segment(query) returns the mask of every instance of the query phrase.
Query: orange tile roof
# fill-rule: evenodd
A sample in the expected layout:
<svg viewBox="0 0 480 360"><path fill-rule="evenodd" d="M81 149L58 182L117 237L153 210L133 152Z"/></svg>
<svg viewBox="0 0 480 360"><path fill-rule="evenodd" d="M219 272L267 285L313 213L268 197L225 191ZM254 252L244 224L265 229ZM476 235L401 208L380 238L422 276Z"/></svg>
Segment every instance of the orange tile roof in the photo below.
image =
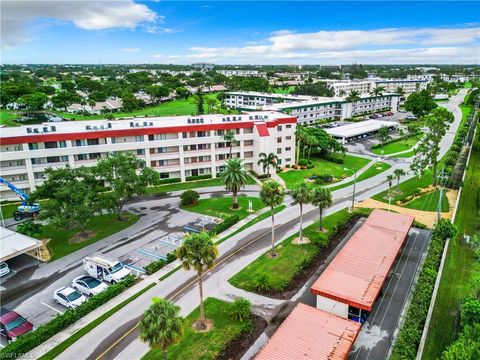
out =
<svg viewBox="0 0 480 360"><path fill-rule="evenodd" d="M320 360L345 360L358 334L361 325L357 323L301 303L299 303L273 335L264 348L259 352L255 358L257 360L307 360L311 359Z"/></svg>
<svg viewBox="0 0 480 360"><path fill-rule="evenodd" d="M415 217L376 209L371 214L366 221L350 239L321 275L311 288L311 292L370 312L379 294L385 280L414 221Z"/></svg>

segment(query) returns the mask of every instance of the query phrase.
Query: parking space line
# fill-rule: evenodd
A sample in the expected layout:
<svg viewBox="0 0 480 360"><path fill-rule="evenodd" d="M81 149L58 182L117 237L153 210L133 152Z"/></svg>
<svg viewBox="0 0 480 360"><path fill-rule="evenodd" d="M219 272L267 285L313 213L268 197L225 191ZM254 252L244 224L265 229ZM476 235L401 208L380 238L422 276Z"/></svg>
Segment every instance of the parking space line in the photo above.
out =
<svg viewBox="0 0 480 360"><path fill-rule="evenodd" d="M41 302L42 304L57 312L61 314L62 314L64 313L59 310L43 302Z"/></svg>

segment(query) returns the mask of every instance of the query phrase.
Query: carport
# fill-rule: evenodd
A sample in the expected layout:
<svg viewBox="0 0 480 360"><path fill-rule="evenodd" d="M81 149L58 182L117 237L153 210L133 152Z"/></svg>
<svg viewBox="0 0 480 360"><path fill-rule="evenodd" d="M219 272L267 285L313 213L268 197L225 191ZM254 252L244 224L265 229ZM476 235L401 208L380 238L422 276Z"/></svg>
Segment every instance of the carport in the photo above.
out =
<svg viewBox="0 0 480 360"><path fill-rule="evenodd" d="M42 242L38 240L11 230L4 227L0 227L0 261L5 261L30 251L38 249L42 246Z"/></svg>

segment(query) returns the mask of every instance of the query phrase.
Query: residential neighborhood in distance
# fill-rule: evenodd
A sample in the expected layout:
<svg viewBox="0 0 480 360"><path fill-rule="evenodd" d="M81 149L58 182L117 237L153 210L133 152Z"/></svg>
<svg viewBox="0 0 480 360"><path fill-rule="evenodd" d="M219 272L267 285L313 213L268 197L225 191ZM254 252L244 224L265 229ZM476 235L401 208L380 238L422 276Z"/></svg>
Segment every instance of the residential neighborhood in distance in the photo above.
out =
<svg viewBox="0 0 480 360"><path fill-rule="evenodd" d="M252 360L477 360L480 356L480 46L480 3L467 1L259 2L255 1L207 2L80 1L4 0L0 5L2 59L0 66L0 355L1 359Z"/></svg>

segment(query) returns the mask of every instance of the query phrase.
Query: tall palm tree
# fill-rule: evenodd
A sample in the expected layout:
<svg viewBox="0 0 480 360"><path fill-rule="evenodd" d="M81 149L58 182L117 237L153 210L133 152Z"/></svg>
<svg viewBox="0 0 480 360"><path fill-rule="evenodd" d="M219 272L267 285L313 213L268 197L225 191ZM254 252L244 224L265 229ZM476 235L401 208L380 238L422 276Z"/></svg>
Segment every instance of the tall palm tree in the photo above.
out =
<svg viewBox="0 0 480 360"><path fill-rule="evenodd" d="M271 212L272 227L271 232L271 254L276 256L274 245L275 241L274 230L274 208L282 204L284 200L285 194L284 188L277 182L273 180L268 180L263 183L260 193L260 198L262 202L265 206L270 206Z"/></svg>
<svg viewBox="0 0 480 360"><path fill-rule="evenodd" d="M218 250L216 245L212 241L210 236L206 231L201 233L193 233L185 237L182 245L176 251L177 258L181 261L183 268L188 271L192 269L197 272L197 277L199 286L200 304L200 316L199 327L204 329L206 327L204 311L203 296L203 288L202 277L204 272L212 268L218 255Z"/></svg>
<svg viewBox="0 0 480 360"><path fill-rule="evenodd" d="M395 176L390 174L385 178L387 179L389 188L388 189L388 195L390 201L391 198L391 191L392 183L395 178Z"/></svg>
<svg viewBox="0 0 480 360"><path fill-rule="evenodd" d="M313 193L312 200L312 204L318 207L319 209L319 230L323 232L323 209L331 206L333 202L332 201L332 195L330 189L325 187L319 187L321 188L316 188Z"/></svg>
<svg viewBox="0 0 480 360"><path fill-rule="evenodd" d="M267 154L263 152L259 154L260 159L258 160L257 165L262 166L263 172L268 174L269 176L270 167L275 167L277 163L278 157L273 153L269 153L267 156Z"/></svg>
<svg viewBox="0 0 480 360"><path fill-rule="evenodd" d="M376 97L378 96L382 96L385 89L384 87L378 86L380 87L375 87L372 92L372 95ZM376 106L376 102L374 102L374 115L376 112L377 108Z"/></svg>
<svg viewBox="0 0 480 360"><path fill-rule="evenodd" d="M307 183L303 182L300 185L293 189L292 194L293 199L299 204L300 208L300 222L299 239L299 243L303 242L302 241L303 223L303 205L312 202L312 189Z"/></svg>
<svg viewBox="0 0 480 360"><path fill-rule="evenodd" d="M395 169L393 173L394 175L397 179L397 188L399 185L401 176L405 176L406 174L404 170L402 169Z"/></svg>
<svg viewBox="0 0 480 360"><path fill-rule="evenodd" d="M319 142L316 136L312 135L308 135L310 136L307 136L306 140L308 148L308 153L307 158L310 159L312 149L314 149L317 145L318 147Z"/></svg>
<svg viewBox="0 0 480 360"><path fill-rule="evenodd" d="M162 298L154 297L150 306L144 313L143 319L139 322L140 334L140 339L145 342L149 343L150 348L162 350L163 354L163 359L166 360L169 347L179 342L183 333L183 318L179 314L180 308L171 302Z"/></svg>
<svg viewBox="0 0 480 360"><path fill-rule="evenodd" d="M305 128L301 126L297 126L295 133L296 139L296 148L297 146L296 153L296 163L298 164L300 153L300 148L304 147L305 145L308 134Z"/></svg>
<svg viewBox="0 0 480 360"><path fill-rule="evenodd" d="M232 130L228 130L225 134L223 138L223 140L229 143L229 158L233 157L232 156L232 146L236 144L237 141L235 137L235 132Z"/></svg>
<svg viewBox="0 0 480 360"><path fill-rule="evenodd" d="M396 90L396 93L400 95L402 98L405 94L405 92L403 88L404 87L398 86Z"/></svg>
<svg viewBox="0 0 480 360"><path fill-rule="evenodd" d="M248 180L248 175L246 171L244 166L243 159L237 158L226 160L225 168L220 175L220 177L225 185L226 189L233 193L233 204L232 209L239 209L238 200L238 191L247 184Z"/></svg>
<svg viewBox="0 0 480 360"><path fill-rule="evenodd" d="M355 111L355 107L354 105L359 99L360 101L360 94L358 91L354 90L352 90L345 100L348 102L352 103L352 116Z"/></svg>

